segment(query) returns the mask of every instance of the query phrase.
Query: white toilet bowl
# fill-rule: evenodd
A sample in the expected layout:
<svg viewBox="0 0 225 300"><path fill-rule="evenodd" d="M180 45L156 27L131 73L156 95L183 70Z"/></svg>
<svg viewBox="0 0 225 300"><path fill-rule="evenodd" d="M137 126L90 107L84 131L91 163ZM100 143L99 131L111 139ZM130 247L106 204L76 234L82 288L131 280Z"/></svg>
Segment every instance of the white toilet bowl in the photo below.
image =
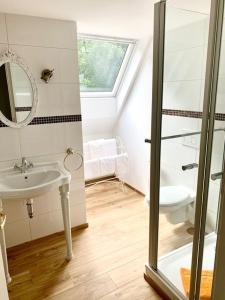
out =
<svg viewBox="0 0 225 300"><path fill-rule="evenodd" d="M190 189L184 186L165 186L160 188L160 213L165 214L167 218L167 219L170 223L175 224L181 223L187 221L189 218L189 214L191 207L191 206L195 199L195 192ZM147 198L147 202L149 203L149 201Z"/></svg>

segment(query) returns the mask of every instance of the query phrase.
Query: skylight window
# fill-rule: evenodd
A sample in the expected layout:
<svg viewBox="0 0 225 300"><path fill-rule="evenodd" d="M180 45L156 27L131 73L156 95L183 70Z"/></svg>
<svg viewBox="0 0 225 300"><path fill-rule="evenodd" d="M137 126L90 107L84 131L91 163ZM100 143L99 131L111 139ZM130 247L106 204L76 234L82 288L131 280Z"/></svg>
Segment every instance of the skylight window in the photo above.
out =
<svg viewBox="0 0 225 300"><path fill-rule="evenodd" d="M115 40L96 37L87 37L83 36L78 39L78 53L80 73L80 90L82 95L87 97L102 96L115 96L116 93L122 78L132 51L134 42L125 41L123 40L119 41Z"/></svg>

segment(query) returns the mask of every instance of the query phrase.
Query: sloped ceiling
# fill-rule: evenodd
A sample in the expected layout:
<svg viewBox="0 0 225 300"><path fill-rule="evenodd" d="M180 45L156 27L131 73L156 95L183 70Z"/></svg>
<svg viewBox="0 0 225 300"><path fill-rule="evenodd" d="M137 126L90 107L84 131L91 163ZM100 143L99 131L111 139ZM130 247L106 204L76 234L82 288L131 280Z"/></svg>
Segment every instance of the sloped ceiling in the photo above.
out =
<svg viewBox="0 0 225 300"><path fill-rule="evenodd" d="M30 15L36 16L63 19L76 20L78 23L78 31L82 33L86 33L104 35L119 37L135 38L138 39L147 38L152 35L153 25L153 4L158 0L0 0L0 8L1 12ZM168 0L168 4L180 8L207 13L209 12L211 0Z"/></svg>
<svg viewBox="0 0 225 300"><path fill-rule="evenodd" d="M150 36L152 33L153 15L153 6L154 0L78 0L18 0L1 0L0 10L3 12L36 16L62 19L75 20L78 22L78 31L82 33L86 33L133 38L142 38Z"/></svg>

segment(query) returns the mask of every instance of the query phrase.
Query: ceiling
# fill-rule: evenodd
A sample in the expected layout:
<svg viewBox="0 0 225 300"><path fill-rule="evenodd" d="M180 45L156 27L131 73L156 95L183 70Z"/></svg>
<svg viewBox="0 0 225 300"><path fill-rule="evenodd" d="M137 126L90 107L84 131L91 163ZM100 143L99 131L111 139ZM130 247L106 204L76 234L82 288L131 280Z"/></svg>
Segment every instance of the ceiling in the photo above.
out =
<svg viewBox="0 0 225 300"><path fill-rule="evenodd" d="M2 12L28 15L72 20L76 20L78 24L78 32L83 33L105 35L117 37L135 38L139 39L151 36L152 34L153 20L153 4L155 0L75 0L12 0L0 0L0 6Z"/></svg>
<svg viewBox="0 0 225 300"><path fill-rule="evenodd" d="M73 0L0 0L0 6L2 12L28 15L62 19L74 20L77 21L78 27L78 32L89 34L103 35L115 37L122 37L138 39L144 39L152 36L153 28L153 4L158 0ZM209 9L211 0L168 0L168 4L180 8L207 13L209 12Z"/></svg>

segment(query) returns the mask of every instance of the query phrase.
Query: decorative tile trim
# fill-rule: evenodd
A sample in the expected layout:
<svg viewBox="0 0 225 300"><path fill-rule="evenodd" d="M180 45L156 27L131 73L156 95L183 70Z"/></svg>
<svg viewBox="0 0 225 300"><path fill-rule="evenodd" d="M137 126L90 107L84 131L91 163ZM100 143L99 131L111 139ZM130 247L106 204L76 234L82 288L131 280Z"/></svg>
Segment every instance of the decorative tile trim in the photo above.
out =
<svg viewBox="0 0 225 300"><path fill-rule="evenodd" d="M40 117L36 117L27 125L38 125L47 124L64 123L78 122L82 121L82 116L80 115L63 115L59 116L50 116ZM8 127L7 125L0 121L0 127Z"/></svg>
<svg viewBox="0 0 225 300"><path fill-rule="evenodd" d="M181 117L196 118L202 118L203 114L202 112L194 111L179 110L167 109L162 109L162 114L164 115L177 116ZM225 121L225 114L221 113L216 113L215 116L215 120L221 121Z"/></svg>
<svg viewBox="0 0 225 300"><path fill-rule="evenodd" d="M31 111L32 107L15 107L15 111L18 112L20 112Z"/></svg>

